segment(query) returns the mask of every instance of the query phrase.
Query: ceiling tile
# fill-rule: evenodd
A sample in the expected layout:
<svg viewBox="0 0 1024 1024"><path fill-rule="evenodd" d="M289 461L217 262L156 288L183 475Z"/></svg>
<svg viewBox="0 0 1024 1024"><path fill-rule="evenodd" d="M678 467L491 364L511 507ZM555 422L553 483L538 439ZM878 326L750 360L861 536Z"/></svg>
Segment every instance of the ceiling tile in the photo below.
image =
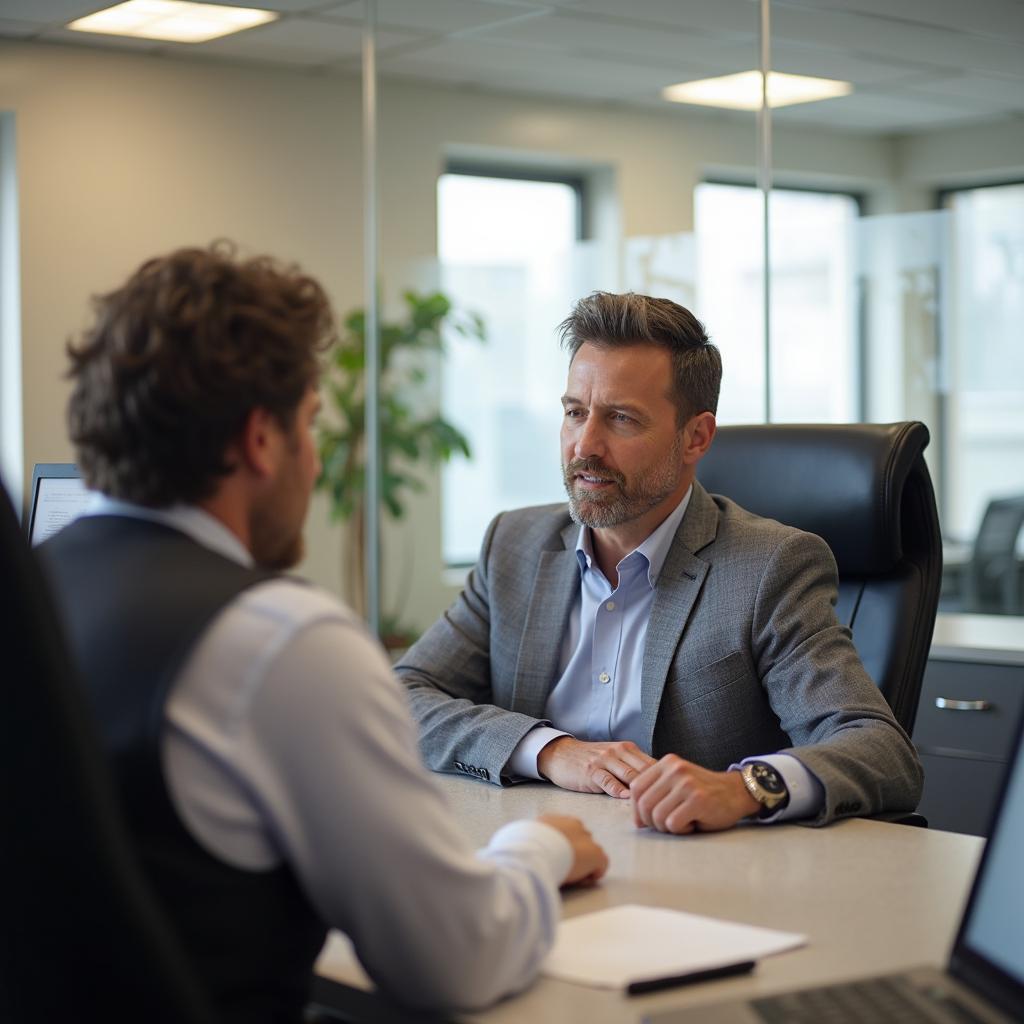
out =
<svg viewBox="0 0 1024 1024"><path fill-rule="evenodd" d="M793 43L780 43L772 47L772 64L775 69L783 72L844 80L859 84L881 83L904 79L913 74L923 73L899 60L874 60L856 53L839 52ZM714 56L728 61L735 72L760 67L759 52L750 46L736 44L716 48ZM928 68L925 73L934 74L933 69Z"/></svg>
<svg viewBox="0 0 1024 1024"><path fill-rule="evenodd" d="M43 23L55 27L110 6L119 0L40 0L0 0L0 14L5 18Z"/></svg>
<svg viewBox="0 0 1024 1024"><path fill-rule="evenodd" d="M597 14L616 19L625 24L638 24L658 25L693 31L740 35L756 34L760 29L758 6L750 0L631 0L627 3L622 0L554 0L556 6L578 14Z"/></svg>
<svg viewBox="0 0 1024 1024"><path fill-rule="evenodd" d="M869 15L885 19L935 26L962 32L1014 39L1024 42L1024 5L1018 0L979 0L969 3L958 0L773 0L773 10L783 7L839 11Z"/></svg>
<svg viewBox="0 0 1024 1024"><path fill-rule="evenodd" d="M882 57L947 69L956 68L1017 74L1024 63L1024 47L1011 41L971 36L940 28L930 28L853 14L779 6L772 16L773 38L779 42L793 41L846 52L853 51L862 56Z"/></svg>
<svg viewBox="0 0 1024 1024"><path fill-rule="evenodd" d="M480 43L472 47L455 39L431 49L390 56L382 60L382 71L387 74L450 83L462 83L505 91L546 92L550 95L597 100L630 100L636 97L656 99L662 88L676 77L661 68L648 65L600 64L565 54L554 62L545 51ZM695 65L681 65L675 70L685 76L699 77L705 70Z"/></svg>
<svg viewBox="0 0 1024 1024"><path fill-rule="evenodd" d="M293 17L230 36L189 47L197 55L221 56L244 59L254 58L300 64L317 64L360 55L362 43L362 28L355 25ZM377 33L378 46L382 48L408 42L416 38L410 34L382 30Z"/></svg>
<svg viewBox="0 0 1024 1024"><path fill-rule="evenodd" d="M521 0L502 0L498 2L482 2L476 0L377 0L377 23L382 26L438 34L447 34L474 30L490 24L499 24L511 19L528 18L544 13L544 9ZM350 5L322 12L323 18L338 15L347 18L363 19L363 5L360 0Z"/></svg>
<svg viewBox="0 0 1024 1024"><path fill-rule="evenodd" d="M841 128L861 128L893 133L928 127L936 127L969 120L990 119L1001 116L1001 110L981 103L958 103L955 108L943 101L936 101L926 97L909 97L902 91L898 93L856 93L846 97L780 108L774 111L773 118L778 124L805 123Z"/></svg>
<svg viewBox="0 0 1024 1024"><path fill-rule="evenodd" d="M979 100L1008 111L1024 111L1024 68L1021 77L1016 79L991 77L974 74L956 75L915 82L907 88L908 94L916 94L933 101L948 98L956 100Z"/></svg>
<svg viewBox="0 0 1024 1024"><path fill-rule="evenodd" d="M344 0L198 0L198 2L213 2L230 6L253 7L277 12L291 14L299 13L318 14L326 8L337 8L344 5Z"/></svg>
<svg viewBox="0 0 1024 1024"><path fill-rule="evenodd" d="M713 55L717 46L735 45L735 36L710 36L701 32L686 32L588 20L580 17L557 13L479 31L475 36L484 39L527 45L576 54L588 54L603 60L630 58L632 62L644 63L654 61L670 66L675 63ZM757 50L751 38L747 62L757 59Z"/></svg>
<svg viewBox="0 0 1024 1024"><path fill-rule="evenodd" d="M13 38L25 38L34 35L40 31L40 24L19 20L13 20L5 18L0 18L0 37Z"/></svg>

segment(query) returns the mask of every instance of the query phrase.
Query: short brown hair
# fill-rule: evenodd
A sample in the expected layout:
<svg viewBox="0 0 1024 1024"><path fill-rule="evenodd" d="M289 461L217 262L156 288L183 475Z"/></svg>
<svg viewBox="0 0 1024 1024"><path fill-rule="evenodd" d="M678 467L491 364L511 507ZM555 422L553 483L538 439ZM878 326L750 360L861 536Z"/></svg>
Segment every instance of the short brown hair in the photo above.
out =
<svg viewBox="0 0 1024 1024"><path fill-rule="evenodd" d="M585 342L600 347L618 347L641 344L655 345L667 349L672 357L673 378L667 394L677 406L677 422L680 427L692 416L705 411L716 413L722 374L721 356L717 347L710 342L703 325L688 309L667 299L632 293L618 294L596 291L577 302L569 316L559 326L562 345L570 351L570 361Z"/></svg>
<svg viewBox="0 0 1024 1024"><path fill-rule="evenodd" d="M225 452L254 408L264 408L286 429L291 429L300 400L319 375L319 355L333 339L333 319L323 287L293 266L284 267L268 257L238 260L233 244L221 241L206 248L185 248L145 262L120 289L93 298L95 322L68 351L73 389L68 408L69 431L86 485L114 497L153 507L200 501L215 492L219 480L232 470Z"/></svg>

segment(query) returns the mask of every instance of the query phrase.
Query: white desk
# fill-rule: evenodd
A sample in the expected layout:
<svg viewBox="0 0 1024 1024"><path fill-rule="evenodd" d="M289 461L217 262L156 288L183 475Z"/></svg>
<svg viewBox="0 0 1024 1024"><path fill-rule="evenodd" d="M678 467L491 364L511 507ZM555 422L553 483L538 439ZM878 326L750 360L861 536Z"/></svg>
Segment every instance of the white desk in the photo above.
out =
<svg viewBox="0 0 1024 1024"><path fill-rule="evenodd" d="M737 994L767 994L803 984L844 979L926 963L944 962L983 846L980 838L857 819L816 830L797 826L745 826L722 833L683 837L667 836L633 828L628 804L608 797L569 793L544 784L527 784L505 790L459 777L438 777L467 833L480 846L502 822L547 812L574 814L584 819L612 858L609 874L596 889L566 892L563 911L567 917L621 903L647 903L810 935L806 948L761 961L753 975L634 997L541 978L529 991L484 1013L464 1015L461 1019L498 1024L619 1024L637 1021L652 1010L729 998ZM318 964L319 973L351 984L367 984L346 943L333 938Z"/></svg>

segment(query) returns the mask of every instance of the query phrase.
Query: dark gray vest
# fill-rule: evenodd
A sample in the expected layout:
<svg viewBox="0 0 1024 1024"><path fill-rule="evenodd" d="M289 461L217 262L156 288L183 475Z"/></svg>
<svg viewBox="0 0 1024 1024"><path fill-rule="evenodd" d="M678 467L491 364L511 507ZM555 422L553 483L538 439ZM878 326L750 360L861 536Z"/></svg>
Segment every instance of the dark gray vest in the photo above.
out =
<svg viewBox="0 0 1024 1024"><path fill-rule="evenodd" d="M266 872L234 868L203 849L190 835L173 808L162 773L160 747L164 707L173 682L201 634L223 608L244 589L274 574L244 567L203 547L178 531L151 522L119 516L92 516L77 520L38 549L63 619L70 645L113 765L125 812L145 869L167 914L225 1020L255 1024L299 1021L310 983L313 963L327 932L286 865Z"/></svg>

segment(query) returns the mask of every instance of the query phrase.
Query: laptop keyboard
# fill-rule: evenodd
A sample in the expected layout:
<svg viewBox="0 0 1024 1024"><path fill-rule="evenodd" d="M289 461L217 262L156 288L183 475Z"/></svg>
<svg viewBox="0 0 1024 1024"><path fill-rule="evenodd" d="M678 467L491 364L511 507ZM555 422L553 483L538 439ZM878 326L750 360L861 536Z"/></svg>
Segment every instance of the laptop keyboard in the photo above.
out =
<svg viewBox="0 0 1024 1024"><path fill-rule="evenodd" d="M811 989L752 1001L751 1006L765 1024L898 1024L934 1024L938 1022L954 1022L958 1024L985 1024L982 1020L947 992L936 989L918 991L919 995L934 1000L935 1011L930 1012L906 992L909 986L902 979L875 978L864 981Z"/></svg>

